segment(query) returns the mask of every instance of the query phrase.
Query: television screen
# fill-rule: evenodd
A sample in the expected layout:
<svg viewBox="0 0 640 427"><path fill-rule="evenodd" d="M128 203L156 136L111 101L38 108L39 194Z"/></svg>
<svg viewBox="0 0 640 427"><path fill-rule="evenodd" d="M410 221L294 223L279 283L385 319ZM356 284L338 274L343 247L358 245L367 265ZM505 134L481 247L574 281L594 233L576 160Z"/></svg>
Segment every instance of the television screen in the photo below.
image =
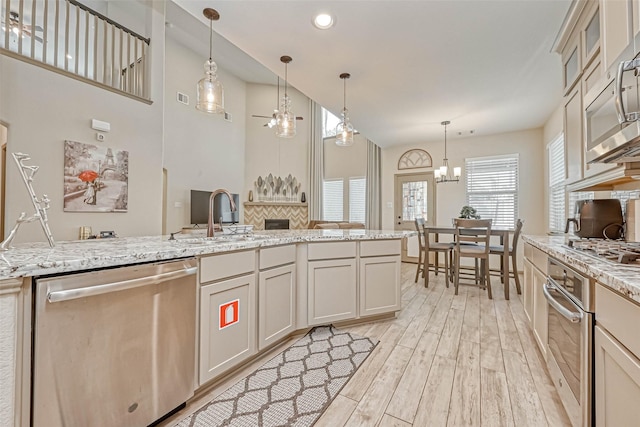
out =
<svg viewBox="0 0 640 427"><path fill-rule="evenodd" d="M191 190L190 222L194 225L199 224L208 224L210 194L213 192L209 191ZM229 200L226 194L219 194L215 197L214 204L214 213L213 217L216 224L222 216L223 223L228 224L239 222L239 194L232 194L237 209L235 212L231 212Z"/></svg>

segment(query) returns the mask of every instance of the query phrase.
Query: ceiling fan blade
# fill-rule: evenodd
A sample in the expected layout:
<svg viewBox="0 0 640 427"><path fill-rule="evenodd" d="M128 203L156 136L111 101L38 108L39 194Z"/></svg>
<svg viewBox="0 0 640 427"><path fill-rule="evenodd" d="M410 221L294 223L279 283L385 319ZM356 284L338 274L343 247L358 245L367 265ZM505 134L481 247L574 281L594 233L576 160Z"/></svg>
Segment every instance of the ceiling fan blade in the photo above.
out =
<svg viewBox="0 0 640 427"><path fill-rule="evenodd" d="M297 115L296 120L303 120L304 118L300 116L298 116Z"/></svg>
<svg viewBox="0 0 640 427"><path fill-rule="evenodd" d="M272 117L273 116L257 115L252 115L252 117L261 118L266 118L271 119Z"/></svg>

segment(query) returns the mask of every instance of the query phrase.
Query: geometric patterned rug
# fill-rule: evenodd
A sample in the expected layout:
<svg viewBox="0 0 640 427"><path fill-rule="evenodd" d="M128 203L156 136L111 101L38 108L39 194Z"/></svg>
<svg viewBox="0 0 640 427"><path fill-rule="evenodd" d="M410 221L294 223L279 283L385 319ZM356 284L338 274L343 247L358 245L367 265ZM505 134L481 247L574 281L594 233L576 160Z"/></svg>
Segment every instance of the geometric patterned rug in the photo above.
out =
<svg viewBox="0 0 640 427"><path fill-rule="evenodd" d="M214 427L221 426L264 427L287 426L305 427L312 426L376 346L370 339L339 330L330 325L315 328L287 349L277 355L254 372L234 385L193 414L176 424L176 427Z"/></svg>

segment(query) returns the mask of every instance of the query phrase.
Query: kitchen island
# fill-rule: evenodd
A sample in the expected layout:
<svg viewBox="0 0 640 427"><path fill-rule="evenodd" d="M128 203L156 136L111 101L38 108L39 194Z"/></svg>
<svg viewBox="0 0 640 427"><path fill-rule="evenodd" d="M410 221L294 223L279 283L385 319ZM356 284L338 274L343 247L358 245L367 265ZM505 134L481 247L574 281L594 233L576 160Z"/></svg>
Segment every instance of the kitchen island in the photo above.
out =
<svg viewBox="0 0 640 427"><path fill-rule="evenodd" d="M200 336L194 337L199 368L195 388L202 388L234 369L241 363L268 349L292 334L320 324L392 316L400 309L400 240L414 232L358 230L292 230L288 231L266 231L250 235L219 235L213 238L182 236L170 241L168 236L156 236L60 242L53 249L44 243L22 244L0 255L0 425L29 425L32 339L31 341L33 290L38 289L37 281L44 276L75 273L195 257L198 261L196 314ZM232 328L219 328L218 304L238 300L243 315ZM218 350L233 330L239 333L232 336L237 353L222 354Z"/></svg>

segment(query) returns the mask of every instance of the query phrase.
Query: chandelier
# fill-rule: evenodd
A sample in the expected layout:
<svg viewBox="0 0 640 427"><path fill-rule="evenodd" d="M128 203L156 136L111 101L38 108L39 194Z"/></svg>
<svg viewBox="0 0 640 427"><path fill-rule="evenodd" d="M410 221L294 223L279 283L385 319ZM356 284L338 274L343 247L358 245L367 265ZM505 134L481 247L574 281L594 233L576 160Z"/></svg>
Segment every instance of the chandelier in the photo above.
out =
<svg viewBox="0 0 640 427"><path fill-rule="evenodd" d="M447 156L447 127L450 123L450 121L444 121L440 123L443 125L445 130L444 145L444 152L443 165L439 168L434 170L434 176L437 183L455 182L458 183L461 175L461 167L455 167L450 169Z"/></svg>

